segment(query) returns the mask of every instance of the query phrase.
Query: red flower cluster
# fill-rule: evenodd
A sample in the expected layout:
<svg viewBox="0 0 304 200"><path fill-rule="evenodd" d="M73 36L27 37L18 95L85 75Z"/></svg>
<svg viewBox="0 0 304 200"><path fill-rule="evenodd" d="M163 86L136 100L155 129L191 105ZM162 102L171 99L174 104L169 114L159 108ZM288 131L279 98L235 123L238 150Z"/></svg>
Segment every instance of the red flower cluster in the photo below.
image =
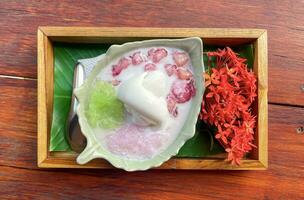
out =
<svg viewBox="0 0 304 200"><path fill-rule="evenodd" d="M252 71L248 71L247 66L245 63L246 59L241 58L229 48L227 48L213 52L208 52L208 72L204 74L205 78L206 91L203 99L202 108L200 119L217 128L217 132L215 138L218 140L228 153L228 160L235 164L240 165L240 160L255 146L252 144L255 124L255 116L252 115L250 107L256 96L256 77ZM215 58L215 67L211 69L211 59Z"/></svg>

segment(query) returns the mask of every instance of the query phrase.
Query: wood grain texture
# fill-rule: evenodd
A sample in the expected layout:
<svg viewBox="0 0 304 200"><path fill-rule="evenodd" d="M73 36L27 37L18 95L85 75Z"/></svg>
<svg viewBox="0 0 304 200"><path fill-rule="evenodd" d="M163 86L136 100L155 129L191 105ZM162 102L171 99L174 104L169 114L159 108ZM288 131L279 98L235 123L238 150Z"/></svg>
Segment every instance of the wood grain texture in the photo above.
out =
<svg viewBox="0 0 304 200"><path fill-rule="evenodd" d="M29 155L29 152L36 152L37 134L37 88L36 90L37 80L21 80L9 78L0 78L0 109L1 107L0 116L0 165L14 166L19 167L34 167L36 164L36 155Z"/></svg>
<svg viewBox="0 0 304 200"><path fill-rule="evenodd" d="M139 29L139 27L87 27L55 26L40 26L39 29L43 31L48 37L54 38L59 36L76 37L74 36L83 37L98 37L102 36L107 38L112 37L136 37L140 36L144 38L151 38L156 37L165 38L174 36L175 38L182 37L190 37L189 35L205 38L218 38L230 36L230 38L251 38L255 39L262 35L265 31L265 29L245 29L229 28L225 29L221 28L203 28L205 29L197 28L151 28L144 27Z"/></svg>
<svg viewBox="0 0 304 200"><path fill-rule="evenodd" d="M47 43L47 38L42 31L38 30L37 35L37 42L38 50L37 54L38 62L38 76L41 77L38 81L38 103L39 109L37 109L38 120L37 139L39 141L37 145L37 151L40 152L37 157L37 161L38 165L42 162L47 158L48 146L48 137L44 137L43 132L47 132L51 129L47 128L50 127L48 117L50 113L47 113L47 104L45 103L40 103L43 102L48 102L47 97L46 99L47 93L45 89L46 84L50 78L46 79L46 70L47 66L46 62L47 58L47 52L46 54L47 49L45 44Z"/></svg>
<svg viewBox="0 0 304 200"><path fill-rule="evenodd" d="M163 171L157 170L146 172L126 173L119 170L40 170L36 168L37 100L37 82L33 80L20 80L0 77L0 199L162 199L298 199L304 199L304 159L302 155L304 148L303 134L297 134L296 129L304 126L304 107L269 105L269 169L265 171ZM59 26L102 26L173 27L262 28L268 30L269 64L269 101L274 103L296 105L304 105L303 92L299 89L303 82L304 62L302 53L304 45L303 23L304 1L273 0L267 1L204 1L199 2L194 0L184 1L129 1L111 0L99 1L95 0L81 1L14 1L2 0L0 4L0 74L36 78L37 74L36 59L36 33L38 26L48 25Z"/></svg>
<svg viewBox="0 0 304 200"><path fill-rule="evenodd" d="M194 171L182 171L179 173L172 171L158 171L129 173L121 172L114 170L95 170L89 172L84 170L60 171L54 171L17 169L8 167L0 167L1 180L0 185L2 189L0 193L0 197L9 197L12 199L100 199L114 200L121 199L127 200L142 199L156 200L185 199L190 200L213 199L290 199L295 200L303 198L303 186L300 180L301 176L293 175L298 177L292 179L288 176L282 174L275 176L266 171L252 172L254 171L240 173L223 171L198 172Z"/></svg>
<svg viewBox="0 0 304 200"><path fill-rule="evenodd" d="M269 102L297 105L304 105L303 91L301 91L301 86L304 82L304 63L302 52L304 45L303 23L304 1L293 1L283 0L278 3L274 0L268 1L241 1L233 0L220 2L191 0L187 1L163 1L159 0L151 2L147 1L125 1L113 0L99 1L95 0L81 1L22 1L9 1L5 0L0 2L0 53L0 74L30 77L35 78L37 74L36 65L36 33L38 26L48 25L59 26L125 26L148 27L170 27L241 28L262 28L268 30L269 42Z"/></svg>
<svg viewBox="0 0 304 200"><path fill-rule="evenodd" d="M253 70L257 77L257 85L258 83L257 92L257 100L252 104L258 104L254 106L254 110L258 113L257 118L257 130L254 136L256 141L255 144L257 144L257 150L258 152L253 151L253 158L257 152L259 161L266 167L268 166L268 104L267 106L268 98L268 55L267 36L267 32L265 32L255 41L254 50L254 65Z"/></svg>
<svg viewBox="0 0 304 200"><path fill-rule="evenodd" d="M296 128L304 125L304 108L273 105L269 105L269 169L265 171L174 171L152 170L145 172L126 173L120 170L78 170L74 169L64 170L38 170L36 163L36 146L37 114L36 110L37 102L37 84L36 80L20 80L8 78L0 78L0 105L1 109L0 118L0 199L34 199L83 199L88 195L93 199L195 199L289 199L304 199L304 186L302 182L304 175L304 159L301 155L304 150L304 144L303 135L296 133Z"/></svg>

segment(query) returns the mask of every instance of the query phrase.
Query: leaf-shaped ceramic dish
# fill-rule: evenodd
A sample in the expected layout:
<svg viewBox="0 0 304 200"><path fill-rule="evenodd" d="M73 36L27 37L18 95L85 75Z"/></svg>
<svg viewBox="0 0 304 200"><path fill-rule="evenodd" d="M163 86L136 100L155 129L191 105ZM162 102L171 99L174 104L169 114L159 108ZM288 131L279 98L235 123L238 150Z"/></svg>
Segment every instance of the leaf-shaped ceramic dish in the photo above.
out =
<svg viewBox="0 0 304 200"><path fill-rule="evenodd" d="M202 58L202 39L194 37L193 38L177 39L160 39L134 42L126 43L122 45L112 45L108 50L102 60L100 60L82 86L74 91L75 94L79 102L79 106L77 112L81 129L87 140L87 145L85 149L77 158L77 163L84 164L95 158L103 158L109 161L114 166L128 171L143 170L159 166L164 162L168 160L173 156L177 154L179 150L187 140L194 136L195 132L195 127L201 104L204 87L203 86L202 73L204 72L204 68ZM135 49L142 48L152 47L155 46L161 46L166 47L179 48L189 53L192 64L195 81L196 93L192 101L191 107L186 120L181 130L173 142L163 151L150 159L144 160L131 160L112 153L100 145L86 117L85 112L85 108L88 101L88 93L100 71L105 67L113 60L123 55L124 53L129 52Z"/></svg>

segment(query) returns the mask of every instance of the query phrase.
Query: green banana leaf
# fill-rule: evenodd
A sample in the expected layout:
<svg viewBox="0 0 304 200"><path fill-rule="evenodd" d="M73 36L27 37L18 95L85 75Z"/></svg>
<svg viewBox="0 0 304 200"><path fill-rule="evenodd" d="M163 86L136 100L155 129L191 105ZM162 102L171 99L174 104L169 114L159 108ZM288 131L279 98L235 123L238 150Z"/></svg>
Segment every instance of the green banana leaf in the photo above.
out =
<svg viewBox="0 0 304 200"><path fill-rule="evenodd" d="M53 111L50 142L50 151L71 151L70 147L65 137L66 131L66 123L69 111L72 91L73 71L78 59L89 58L97 56L106 52L110 45L102 44L81 44L59 43L54 43L54 94ZM183 147L180 150L177 156L180 157L202 157L219 153L224 152L224 150L214 138L214 130L199 120L196 127L196 133L194 137L187 141ZM239 53L241 57L247 58L248 67L252 68L253 62L253 45L249 44L231 48L236 52ZM204 45L204 52L213 51L219 48L224 48L217 46L208 46ZM207 66L207 57L204 56L205 65Z"/></svg>

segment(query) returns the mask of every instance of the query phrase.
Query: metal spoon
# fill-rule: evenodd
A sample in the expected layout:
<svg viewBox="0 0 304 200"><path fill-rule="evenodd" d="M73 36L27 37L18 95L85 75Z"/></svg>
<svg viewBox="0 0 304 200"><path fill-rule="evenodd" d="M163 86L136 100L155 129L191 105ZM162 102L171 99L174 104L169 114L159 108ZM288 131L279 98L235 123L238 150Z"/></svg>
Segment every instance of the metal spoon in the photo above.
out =
<svg viewBox="0 0 304 200"><path fill-rule="evenodd" d="M78 120L78 115L77 117L76 111L78 104L78 102L74 94L72 94L71 103L69 114L67 122L67 128L66 137L69 143L72 150L79 153L83 151L86 145L86 139L82 133L80 127ZM84 66L79 63L77 63L74 70L73 89L77 88L83 84L84 80Z"/></svg>

